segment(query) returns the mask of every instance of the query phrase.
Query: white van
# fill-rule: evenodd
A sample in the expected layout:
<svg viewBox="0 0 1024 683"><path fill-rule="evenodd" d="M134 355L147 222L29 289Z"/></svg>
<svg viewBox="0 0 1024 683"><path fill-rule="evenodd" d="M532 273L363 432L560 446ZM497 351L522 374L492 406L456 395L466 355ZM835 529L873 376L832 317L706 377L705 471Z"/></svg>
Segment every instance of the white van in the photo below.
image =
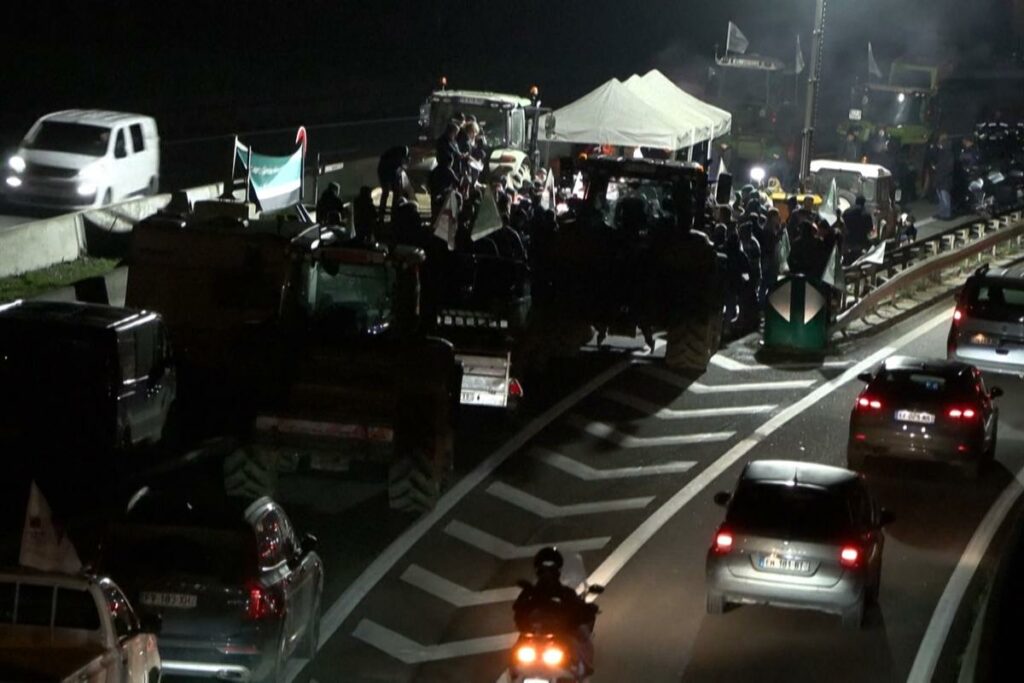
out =
<svg viewBox="0 0 1024 683"><path fill-rule="evenodd" d="M68 110L43 116L32 126L15 155L8 160L6 195L11 202L49 208L88 208L101 206L135 196L157 193L159 179L159 139L154 118L135 114L94 110Z"/></svg>

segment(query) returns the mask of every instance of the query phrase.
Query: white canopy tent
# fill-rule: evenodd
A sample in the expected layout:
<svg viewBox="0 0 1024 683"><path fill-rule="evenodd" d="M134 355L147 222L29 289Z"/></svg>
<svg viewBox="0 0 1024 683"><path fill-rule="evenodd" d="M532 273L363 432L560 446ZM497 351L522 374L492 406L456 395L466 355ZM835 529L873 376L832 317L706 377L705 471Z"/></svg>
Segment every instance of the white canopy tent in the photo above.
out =
<svg viewBox="0 0 1024 683"><path fill-rule="evenodd" d="M684 148L709 141L728 133L731 128L732 117L730 113L706 103L684 91L657 69L650 71L642 77L635 75L629 78L624 84L628 89L679 126L679 135Z"/></svg>

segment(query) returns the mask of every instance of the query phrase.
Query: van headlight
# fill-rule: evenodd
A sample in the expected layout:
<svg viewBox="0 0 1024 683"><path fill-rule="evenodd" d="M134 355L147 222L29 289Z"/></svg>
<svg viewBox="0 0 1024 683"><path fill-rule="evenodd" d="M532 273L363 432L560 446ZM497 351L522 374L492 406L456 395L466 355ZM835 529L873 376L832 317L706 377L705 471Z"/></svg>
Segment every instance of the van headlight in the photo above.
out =
<svg viewBox="0 0 1024 683"><path fill-rule="evenodd" d="M26 163L24 158L18 155L14 155L8 159L8 165L14 172L19 173L23 173L26 167Z"/></svg>
<svg viewBox="0 0 1024 683"><path fill-rule="evenodd" d="M92 182L87 181L80 183L77 187L77 193L82 196L87 196L96 194L98 189L96 184Z"/></svg>

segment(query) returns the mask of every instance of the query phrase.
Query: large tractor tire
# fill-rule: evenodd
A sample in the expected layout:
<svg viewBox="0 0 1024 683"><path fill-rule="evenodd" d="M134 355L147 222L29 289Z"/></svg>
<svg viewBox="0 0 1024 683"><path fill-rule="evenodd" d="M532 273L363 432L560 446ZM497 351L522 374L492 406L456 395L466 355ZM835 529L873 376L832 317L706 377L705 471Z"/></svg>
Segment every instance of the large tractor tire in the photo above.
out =
<svg viewBox="0 0 1024 683"><path fill-rule="evenodd" d="M674 370L705 372L712 356L718 351L721 341L723 320L719 311L711 311L705 316L682 321L667 329L665 362L667 366Z"/></svg>
<svg viewBox="0 0 1024 683"><path fill-rule="evenodd" d="M389 507L396 511L420 514L433 509L450 480L450 466L437 464L422 450L414 449L404 454L397 454L389 466L388 479L388 489Z"/></svg>
<svg viewBox="0 0 1024 683"><path fill-rule="evenodd" d="M278 486L277 466L273 455L255 450L250 447L244 447L236 450L226 457L223 464L224 488L227 495L251 498L276 495Z"/></svg>

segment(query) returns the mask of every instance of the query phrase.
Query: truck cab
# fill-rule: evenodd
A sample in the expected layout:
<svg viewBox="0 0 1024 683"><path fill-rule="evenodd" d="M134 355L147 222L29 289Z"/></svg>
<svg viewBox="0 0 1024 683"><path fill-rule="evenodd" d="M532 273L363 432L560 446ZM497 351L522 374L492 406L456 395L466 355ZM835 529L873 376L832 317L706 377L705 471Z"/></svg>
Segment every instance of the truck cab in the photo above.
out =
<svg viewBox="0 0 1024 683"><path fill-rule="evenodd" d="M840 214L853 206L857 195L863 195L866 200L866 208L871 214L880 238L884 239L896 236L897 226L897 191L893 177L889 170L876 164L856 163L821 159L812 161L810 167L812 192L825 198L829 193L832 181L835 180L838 193L837 203Z"/></svg>

